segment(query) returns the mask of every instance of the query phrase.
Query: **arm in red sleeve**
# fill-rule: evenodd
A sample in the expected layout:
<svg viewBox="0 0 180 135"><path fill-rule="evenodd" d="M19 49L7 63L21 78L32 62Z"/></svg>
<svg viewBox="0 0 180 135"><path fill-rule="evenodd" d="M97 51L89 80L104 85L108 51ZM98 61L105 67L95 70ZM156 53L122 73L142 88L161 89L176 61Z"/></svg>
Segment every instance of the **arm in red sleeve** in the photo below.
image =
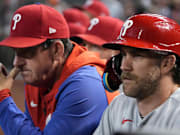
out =
<svg viewBox="0 0 180 135"><path fill-rule="evenodd" d="M0 91L0 102L1 102L8 97L12 95L11 94L9 89L4 89Z"/></svg>

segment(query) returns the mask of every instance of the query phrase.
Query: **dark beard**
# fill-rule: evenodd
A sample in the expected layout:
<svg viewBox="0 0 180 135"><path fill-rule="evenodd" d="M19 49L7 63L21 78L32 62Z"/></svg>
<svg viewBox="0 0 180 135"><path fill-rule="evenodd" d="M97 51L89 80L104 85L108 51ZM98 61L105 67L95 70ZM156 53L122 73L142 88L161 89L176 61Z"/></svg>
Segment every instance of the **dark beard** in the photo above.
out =
<svg viewBox="0 0 180 135"><path fill-rule="evenodd" d="M124 79L128 79L136 81L136 84L132 91L134 92L128 93L125 91L125 87L123 88L124 90L125 95L136 98L139 102L140 101L146 98L156 92L159 88L160 79L160 75L159 75L155 77L151 77L153 76L149 73L144 79L138 79L138 77L137 76L132 74L128 72L122 72L121 77L122 81Z"/></svg>
<svg viewBox="0 0 180 135"><path fill-rule="evenodd" d="M152 79L151 77L148 78L143 80L139 87L140 91L138 92L140 92L137 97L136 97L138 101L140 101L148 97L156 92L159 88L160 81L160 77L157 78L153 80Z"/></svg>

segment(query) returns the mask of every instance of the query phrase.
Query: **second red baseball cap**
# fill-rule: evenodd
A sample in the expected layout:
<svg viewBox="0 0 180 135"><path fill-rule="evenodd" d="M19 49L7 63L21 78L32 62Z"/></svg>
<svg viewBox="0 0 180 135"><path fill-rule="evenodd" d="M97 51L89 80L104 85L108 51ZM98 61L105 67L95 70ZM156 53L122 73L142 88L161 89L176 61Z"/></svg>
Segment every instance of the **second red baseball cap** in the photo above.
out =
<svg viewBox="0 0 180 135"><path fill-rule="evenodd" d="M41 4L34 4L30 5L27 5L20 8L16 10L12 18L11 25L10 29L11 29L9 37L8 37L4 40L0 42L0 45L5 46L17 48L31 47L40 44L48 39L54 39L69 38L70 34L69 29L67 23L64 18L59 12L52 8L48 6Z"/></svg>
<svg viewBox="0 0 180 135"><path fill-rule="evenodd" d="M102 2L97 0L87 0L85 4L83 5L82 9L86 10L87 11L93 15L94 17L101 16L109 16L110 15L109 10L106 5Z"/></svg>
<svg viewBox="0 0 180 135"><path fill-rule="evenodd" d="M68 23L77 23L75 24L80 23L78 24L86 27L88 27L89 26L90 20L88 16L84 13L78 9L74 8L69 8L65 10L64 9L63 14L65 18Z"/></svg>
<svg viewBox="0 0 180 135"><path fill-rule="evenodd" d="M84 26L80 25L77 23L68 23L68 24L70 31L70 37L76 36L77 34L81 34L85 33L87 28Z"/></svg>
<svg viewBox="0 0 180 135"><path fill-rule="evenodd" d="M124 22L119 19L108 16L99 16L99 17L91 19L90 24L87 30L84 34L80 34L76 35L78 37L84 40L93 44L101 46L106 43L112 41L116 39L120 33L121 28Z"/></svg>

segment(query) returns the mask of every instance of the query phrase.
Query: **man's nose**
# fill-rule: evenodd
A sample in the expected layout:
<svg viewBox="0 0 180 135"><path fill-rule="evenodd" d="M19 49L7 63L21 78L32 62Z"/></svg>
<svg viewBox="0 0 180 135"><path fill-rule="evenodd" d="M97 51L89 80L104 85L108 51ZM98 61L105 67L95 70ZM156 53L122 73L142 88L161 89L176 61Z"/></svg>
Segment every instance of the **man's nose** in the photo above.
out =
<svg viewBox="0 0 180 135"><path fill-rule="evenodd" d="M17 67L21 66L25 64L25 59L22 57L15 55L13 63L13 65Z"/></svg>
<svg viewBox="0 0 180 135"><path fill-rule="evenodd" d="M121 67L120 67L122 71L128 71L132 70L132 67L133 57L129 55L125 55L127 56L123 56L122 59L121 63Z"/></svg>

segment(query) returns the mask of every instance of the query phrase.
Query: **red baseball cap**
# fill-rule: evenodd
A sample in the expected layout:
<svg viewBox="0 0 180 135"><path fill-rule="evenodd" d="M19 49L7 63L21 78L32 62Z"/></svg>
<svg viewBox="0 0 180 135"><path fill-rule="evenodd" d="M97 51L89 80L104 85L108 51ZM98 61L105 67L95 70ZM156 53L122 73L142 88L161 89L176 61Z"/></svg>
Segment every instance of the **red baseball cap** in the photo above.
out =
<svg viewBox="0 0 180 135"><path fill-rule="evenodd" d="M87 0L85 4L83 5L82 9L87 11L93 15L94 17L101 16L109 16L110 15L109 10L106 5L102 2L97 0Z"/></svg>
<svg viewBox="0 0 180 135"><path fill-rule="evenodd" d="M4 40L0 42L0 45L5 46L17 48L22 48L35 46L39 44L40 44L48 39L54 39L69 38L70 34L69 29L67 23L64 18L59 12L52 8L48 6L41 4L33 4L31 5L27 5L20 8L16 10L12 18L11 25L11 29L9 37L8 37Z"/></svg>
<svg viewBox="0 0 180 135"><path fill-rule="evenodd" d="M87 28L84 26L80 25L77 23L68 23L68 24L70 31L70 37L72 37L78 34L82 34L85 33Z"/></svg>
<svg viewBox="0 0 180 135"><path fill-rule="evenodd" d="M127 46L131 47L138 48L153 50L160 52L160 51L171 52L176 54L180 57L180 28L179 24L175 21L167 17L161 15L155 14L139 14L130 17L125 21L121 29L121 31L117 39L104 45L103 46L103 47L117 50L118 49L119 49L123 46Z"/></svg>
<svg viewBox="0 0 180 135"><path fill-rule="evenodd" d="M99 17L91 19L90 24L90 25L87 30L84 34L79 34L75 36L82 38L84 40L93 44L101 46L106 43L115 40L117 38L120 32L120 30L123 24L123 21L119 20L121 19L114 18L110 16L99 16Z"/></svg>
<svg viewBox="0 0 180 135"><path fill-rule="evenodd" d="M65 10L64 9L63 14L65 18L68 23L75 23L83 26L88 27L90 22L89 18L86 14L79 10L75 8L69 8Z"/></svg>

